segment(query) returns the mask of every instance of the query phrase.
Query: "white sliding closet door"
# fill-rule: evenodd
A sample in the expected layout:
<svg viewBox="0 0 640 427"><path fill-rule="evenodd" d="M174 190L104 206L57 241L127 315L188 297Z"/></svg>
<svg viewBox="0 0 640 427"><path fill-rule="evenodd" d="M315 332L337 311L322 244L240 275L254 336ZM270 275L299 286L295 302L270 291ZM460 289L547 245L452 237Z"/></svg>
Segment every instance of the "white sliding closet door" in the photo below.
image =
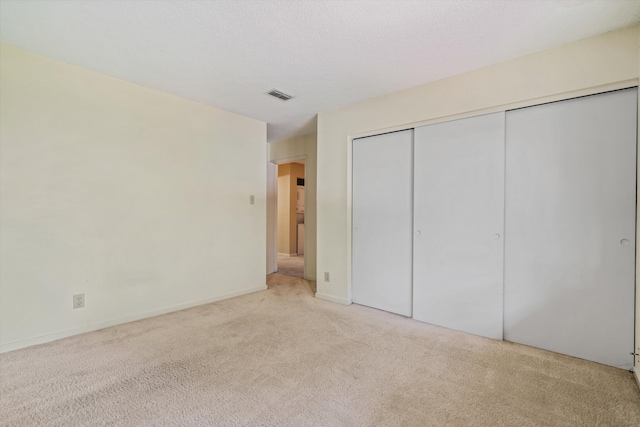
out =
<svg viewBox="0 0 640 427"><path fill-rule="evenodd" d="M412 279L412 168L413 130L408 130L353 140L353 162L352 251L352 301L356 303L411 317Z"/></svg>
<svg viewBox="0 0 640 427"><path fill-rule="evenodd" d="M505 268L505 339L626 369L632 368L633 356L635 249L636 152L637 89L629 89L506 112L506 213Z"/></svg>
<svg viewBox="0 0 640 427"><path fill-rule="evenodd" d="M414 285L413 316L417 320L501 340L503 328L503 246L504 212L504 112L486 115L416 128L415 133L414 230Z"/></svg>

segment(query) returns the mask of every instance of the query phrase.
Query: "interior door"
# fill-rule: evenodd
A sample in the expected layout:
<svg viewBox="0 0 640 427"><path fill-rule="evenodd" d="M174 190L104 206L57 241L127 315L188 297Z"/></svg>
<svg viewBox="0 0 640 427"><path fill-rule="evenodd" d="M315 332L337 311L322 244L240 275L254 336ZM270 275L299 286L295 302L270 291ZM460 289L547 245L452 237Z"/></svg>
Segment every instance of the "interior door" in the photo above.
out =
<svg viewBox="0 0 640 427"><path fill-rule="evenodd" d="M412 170L413 130L408 130L353 140L352 219L352 301L356 303L411 317L412 279Z"/></svg>
<svg viewBox="0 0 640 427"><path fill-rule="evenodd" d="M503 248L504 206L504 112L415 128L414 230L414 283L413 316L416 320L501 340L503 327Z"/></svg>
<svg viewBox="0 0 640 427"><path fill-rule="evenodd" d="M635 248L637 89L634 88L511 111L506 114L506 207L505 276L505 339L630 370L633 362Z"/></svg>

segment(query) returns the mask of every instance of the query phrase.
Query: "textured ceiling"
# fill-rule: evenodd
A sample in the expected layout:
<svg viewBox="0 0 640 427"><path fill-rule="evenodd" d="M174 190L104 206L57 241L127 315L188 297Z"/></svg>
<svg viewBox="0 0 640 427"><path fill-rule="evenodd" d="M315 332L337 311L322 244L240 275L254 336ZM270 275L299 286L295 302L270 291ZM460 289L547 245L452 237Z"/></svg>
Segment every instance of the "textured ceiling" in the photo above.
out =
<svg viewBox="0 0 640 427"><path fill-rule="evenodd" d="M640 22L640 0L462 1L455 0L429 1L136 1L132 0L74 1L61 0L29 1L0 0L0 41L125 80L267 122L269 142L314 131L317 113L474 69ZM263 94L274 87L297 97L287 103Z"/></svg>

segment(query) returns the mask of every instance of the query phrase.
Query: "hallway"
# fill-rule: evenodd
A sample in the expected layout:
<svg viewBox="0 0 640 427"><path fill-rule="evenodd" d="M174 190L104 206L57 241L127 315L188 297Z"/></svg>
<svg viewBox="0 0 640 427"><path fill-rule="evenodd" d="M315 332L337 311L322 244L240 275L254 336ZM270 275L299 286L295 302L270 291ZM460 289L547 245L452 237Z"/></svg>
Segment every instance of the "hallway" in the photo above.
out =
<svg viewBox="0 0 640 427"><path fill-rule="evenodd" d="M278 266L277 273L284 275L297 277L304 278L304 255L293 256L289 257L290 256L282 255L278 254Z"/></svg>

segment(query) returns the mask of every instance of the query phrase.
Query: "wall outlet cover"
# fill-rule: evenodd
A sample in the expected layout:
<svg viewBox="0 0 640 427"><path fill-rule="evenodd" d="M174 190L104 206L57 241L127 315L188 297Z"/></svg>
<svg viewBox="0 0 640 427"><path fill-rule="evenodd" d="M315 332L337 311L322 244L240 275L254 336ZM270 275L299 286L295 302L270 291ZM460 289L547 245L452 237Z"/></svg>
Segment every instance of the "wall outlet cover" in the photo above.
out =
<svg viewBox="0 0 640 427"><path fill-rule="evenodd" d="M85 306L85 294L77 294L73 295L73 309L82 308Z"/></svg>

